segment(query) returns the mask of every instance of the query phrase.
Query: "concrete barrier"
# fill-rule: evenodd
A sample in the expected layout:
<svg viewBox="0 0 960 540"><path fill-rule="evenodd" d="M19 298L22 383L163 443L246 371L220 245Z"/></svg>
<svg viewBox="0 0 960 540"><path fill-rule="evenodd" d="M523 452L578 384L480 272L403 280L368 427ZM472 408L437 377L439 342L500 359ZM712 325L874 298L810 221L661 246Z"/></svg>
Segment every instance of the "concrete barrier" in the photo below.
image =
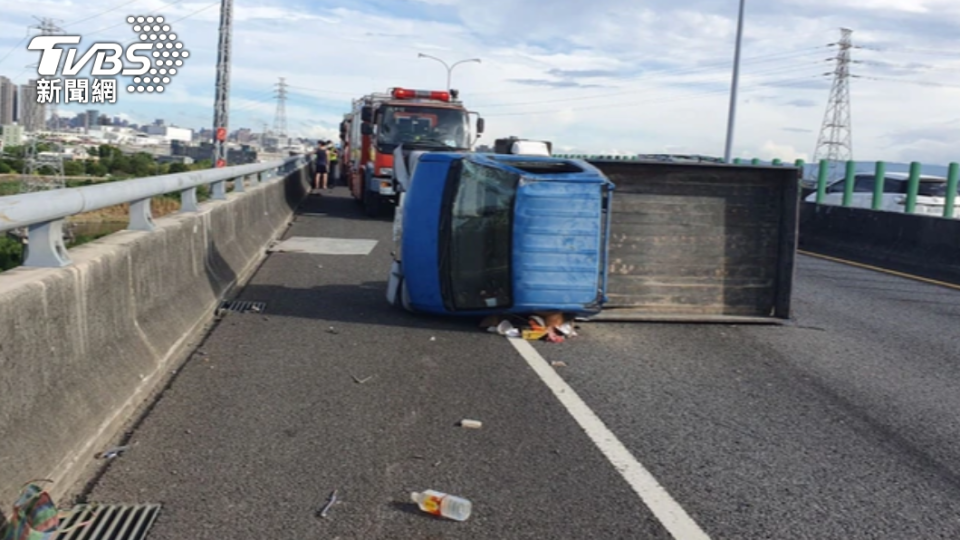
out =
<svg viewBox="0 0 960 540"><path fill-rule="evenodd" d="M825 205L804 202L801 207L799 248L803 250L850 260L941 281L960 284L960 220L918 215Z"/></svg>
<svg viewBox="0 0 960 540"><path fill-rule="evenodd" d="M271 241L284 232L306 191L306 171L299 170L280 180L247 188L246 192L229 194L227 200L205 203L199 213L174 214L157 220L156 232L123 231L71 250L72 266L53 269L16 269L0 274L0 509L9 510L20 486L29 479L46 478L56 481L50 488L54 497L69 493L90 471L94 455L114 439L133 415L183 360L206 330L218 303L238 285L244 283L258 267Z"/></svg>

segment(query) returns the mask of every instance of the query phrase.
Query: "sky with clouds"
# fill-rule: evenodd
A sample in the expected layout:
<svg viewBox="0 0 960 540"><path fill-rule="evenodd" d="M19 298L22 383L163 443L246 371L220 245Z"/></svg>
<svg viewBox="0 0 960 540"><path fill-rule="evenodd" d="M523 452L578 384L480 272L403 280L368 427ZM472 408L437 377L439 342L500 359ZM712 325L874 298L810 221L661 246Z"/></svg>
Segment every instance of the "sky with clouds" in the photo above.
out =
<svg viewBox="0 0 960 540"><path fill-rule="evenodd" d="M453 72L453 86L467 105L487 119L483 141L510 135L551 140L560 151L596 153L686 153L723 155L738 0L404 0L234 0L234 18L230 128L272 126L275 112L274 85L282 76L290 86L286 107L288 130L296 136L332 138L353 97L395 86L443 90L447 70L437 61L418 58L420 52L452 61L478 57L482 62L460 64ZM854 60L851 90L854 157L859 160L921 161L928 164L960 161L960 0L747 0L734 156L807 160L813 155L830 88L830 78L840 27L853 28ZM196 128L212 124L218 36L219 0L37 0L30 2L5 1L0 9L0 73L24 84L40 54L26 49L27 28L39 17L52 17L69 33L84 36L81 48L97 40L129 43L138 39L124 19L129 15L163 15L192 55L162 94L136 95L121 92L117 104L98 109L142 122L164 117L168 123ZM90 106L60 106L69 116Z"/></svg>

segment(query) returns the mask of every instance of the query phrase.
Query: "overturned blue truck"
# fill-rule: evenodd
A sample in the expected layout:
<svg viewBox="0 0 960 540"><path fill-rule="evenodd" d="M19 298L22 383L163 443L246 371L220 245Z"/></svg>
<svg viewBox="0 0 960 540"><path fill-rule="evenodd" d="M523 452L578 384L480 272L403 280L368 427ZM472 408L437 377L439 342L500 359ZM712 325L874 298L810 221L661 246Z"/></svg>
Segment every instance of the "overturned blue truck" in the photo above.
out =
<svg viewBox="0 0 960 540"><path fill-rule="evenodd" d="M394 223L394 253L386 300L411 312L466 316L560 312L591 320L704 322L782 322L789 319L797 240L800 171L793 167L672 162L668 160L583 160L544 156L429 151L410 152L396 160L395 170L402 192Z"/></svg>

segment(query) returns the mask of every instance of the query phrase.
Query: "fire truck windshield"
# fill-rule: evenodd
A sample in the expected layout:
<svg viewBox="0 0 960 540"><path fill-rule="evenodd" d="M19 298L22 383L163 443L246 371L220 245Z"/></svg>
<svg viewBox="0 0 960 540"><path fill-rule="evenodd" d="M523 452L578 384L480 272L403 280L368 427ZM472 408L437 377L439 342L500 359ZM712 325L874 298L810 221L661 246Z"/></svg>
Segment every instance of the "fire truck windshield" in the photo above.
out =
<svg viewBox="0 0 960 540"><path fill-rule="evenodd" d="M381 152L391 152L400 144L421 144L433 146L446 146L453 149L469 149L469 119L465 110L436 107L407 105L408 106L386 106L381 109L378 121L378 147Z"/></svg>

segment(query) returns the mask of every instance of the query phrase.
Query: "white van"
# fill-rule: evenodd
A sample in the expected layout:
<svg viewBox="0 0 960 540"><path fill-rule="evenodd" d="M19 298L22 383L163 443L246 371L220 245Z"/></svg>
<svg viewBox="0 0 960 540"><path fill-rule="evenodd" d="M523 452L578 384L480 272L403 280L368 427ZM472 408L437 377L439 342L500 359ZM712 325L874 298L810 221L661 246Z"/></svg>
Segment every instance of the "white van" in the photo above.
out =
<svg viewBox="0 0 960 540"><path fill-rule="evenodd" d="M946 199L947 178L925 175L921 175L915 211L916 214L942 216ZM909 173L885 173L880 211L905 212ZM872 203L875 180L874 173L857 173L854 177L854 187L850 207L861 208L872 208ZM828 184L822 204L842 206L845 182L842 178ZM960 219L960 194L958 192L956 202L955 217ZM806 197L806 202L816 202L817 195L815 191Z"/></svg>

